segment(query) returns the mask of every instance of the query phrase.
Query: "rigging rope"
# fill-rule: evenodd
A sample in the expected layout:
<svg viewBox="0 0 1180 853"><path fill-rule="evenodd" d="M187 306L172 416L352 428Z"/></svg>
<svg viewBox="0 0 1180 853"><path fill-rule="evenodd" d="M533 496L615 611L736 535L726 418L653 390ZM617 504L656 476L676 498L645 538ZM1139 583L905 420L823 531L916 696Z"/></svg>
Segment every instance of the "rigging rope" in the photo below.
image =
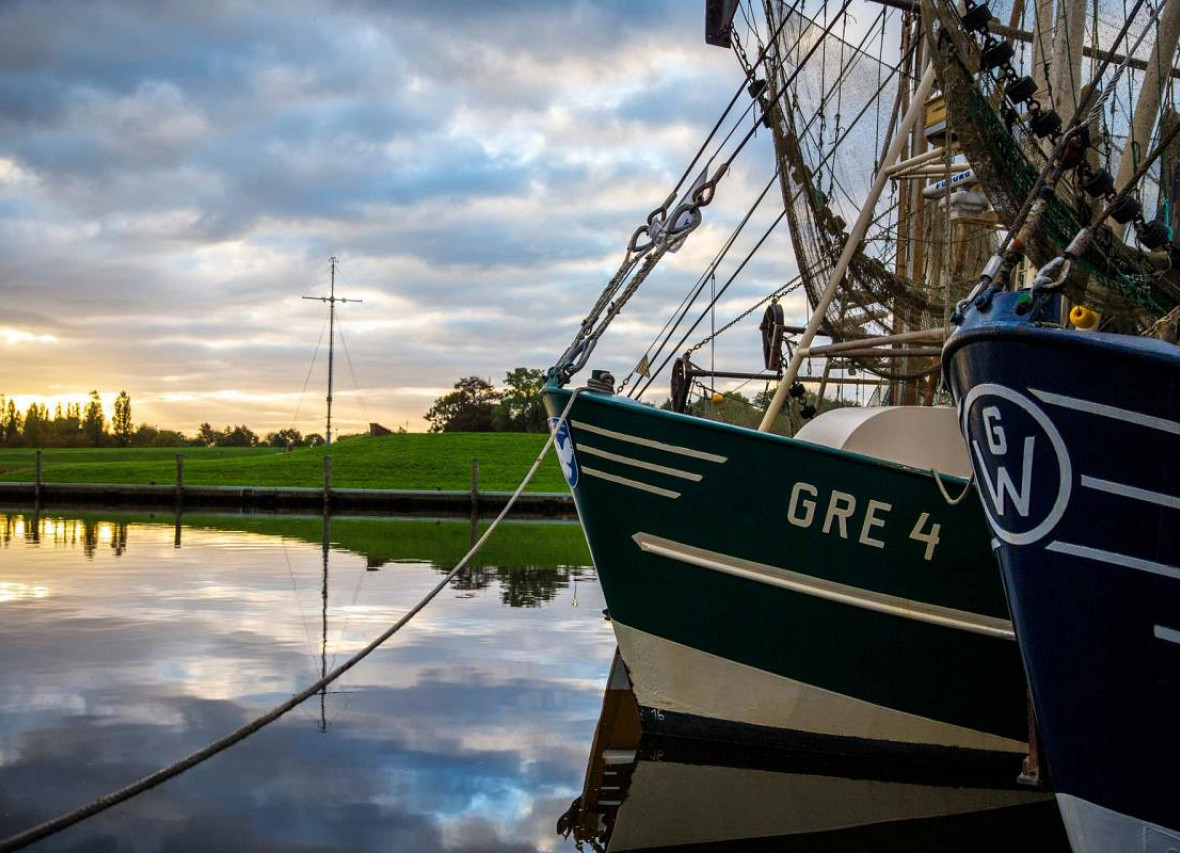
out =
<svg viewBox="0 0 1180 853"><path fill-rule="evenodd" d="M705 283L710 275L714 274L720 263L727 257L728 253L778 178L777 169L768 182L719 251L686 295L680 304L649 346L643 357L649 364L660 356L675 332L702 291ZM636 368L632 370L619 386L619 394L623 391L636 373ZM659 345L653 354L652 349L658 340Z"/></svg>
<svg viewBox="0 0 1180 853"><path fill-rule="evenodd" d="M325 319L321 327L321 332L306 375L291 424L292 428L296 427L301 408L314 366L315 362L321 347L323 338L329 322Z"/></svg>
<svg viewBox="0 0 1180 853"><path fill-rule="evenodd" d="M544 445L525 476L490 526L453 569L449 572L401 618L346 661L293 697L231 733L182 759L127 786L98 798L91 803L0 841L0 853L10 853L53 835L153 788L198 765L242 741L284 715L331 684L363 660L406 625L450 583L482 547L506 516L536 473L555 439L552 430ZM564 421L578 396L580 389L573 391L560 417Z"/></svg>

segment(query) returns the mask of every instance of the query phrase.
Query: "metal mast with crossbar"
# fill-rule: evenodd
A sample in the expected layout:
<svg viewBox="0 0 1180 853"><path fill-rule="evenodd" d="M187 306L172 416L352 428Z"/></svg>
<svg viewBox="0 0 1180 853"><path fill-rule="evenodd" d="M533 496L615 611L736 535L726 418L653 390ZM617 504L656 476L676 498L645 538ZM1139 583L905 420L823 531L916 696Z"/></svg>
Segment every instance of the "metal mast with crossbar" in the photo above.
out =
<svg viewBox="0 0 1180 853"><path fill-rule="evenodd" d="M327 408L325 443L330 446L332 438L333 371L334 365L334 329L335 307L336 303L357 302L364 302L360 299L348 299L335 296L335 281L337 265L337 258L333 255L330 259L330 297L321 297L303 296L302 299L325 302L329 305L329 342Z"/></svg>

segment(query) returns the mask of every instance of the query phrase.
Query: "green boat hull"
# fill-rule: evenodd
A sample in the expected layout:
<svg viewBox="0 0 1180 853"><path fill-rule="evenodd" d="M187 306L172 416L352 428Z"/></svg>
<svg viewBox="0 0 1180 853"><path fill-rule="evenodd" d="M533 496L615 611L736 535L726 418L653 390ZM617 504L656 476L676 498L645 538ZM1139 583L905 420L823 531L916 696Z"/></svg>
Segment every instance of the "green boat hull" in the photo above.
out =
<svg viewBox="0 0 1180 853"><path fill-rule="evenodd" d="M929 473L818 445L663 411L612 395L581 390L566 418L569 439L563 440L576 504L604 591L610 614L648 728L728 738L782 732L830 748L1025 752L1028 729L1025 682L983 516L975 496L949 506ZM571 391L548 386L544 398L551 417L565 411Z"/></svg>

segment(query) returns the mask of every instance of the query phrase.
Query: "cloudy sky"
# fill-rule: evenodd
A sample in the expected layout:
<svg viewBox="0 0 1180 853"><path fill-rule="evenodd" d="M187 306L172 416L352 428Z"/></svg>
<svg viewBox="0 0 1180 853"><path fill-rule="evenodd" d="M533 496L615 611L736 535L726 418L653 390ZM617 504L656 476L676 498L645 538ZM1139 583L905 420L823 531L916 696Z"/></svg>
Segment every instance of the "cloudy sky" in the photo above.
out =
<svg viewBox="0 0 1180 853"><path fill-rule="evenodd" d="M26 402L98 390L109 400L122 388L132 396L134 420L193 431L199 422L247 423L258 432L296 424L305 431L322 430L326 340L303 393L327 311L300 296L327 294L330 255L339 257L338 294L364 301L340 309L335 418L346 433L372 420L420 431L428 404L462 375L478 374L499 383L511 367L551 365L620 261L628 234L664 199L743 77L731 52L703 44L704 2L593 2L392 0L388 2L37 2L0 5L0 392ZM617 324L592 364L626 372L773 172L762 134L740 159L688 247L667 262ZM726 320L794 273L784 230L768 244L716 318ZM725 366L749 371L761 359L755 319Z"/></svg>

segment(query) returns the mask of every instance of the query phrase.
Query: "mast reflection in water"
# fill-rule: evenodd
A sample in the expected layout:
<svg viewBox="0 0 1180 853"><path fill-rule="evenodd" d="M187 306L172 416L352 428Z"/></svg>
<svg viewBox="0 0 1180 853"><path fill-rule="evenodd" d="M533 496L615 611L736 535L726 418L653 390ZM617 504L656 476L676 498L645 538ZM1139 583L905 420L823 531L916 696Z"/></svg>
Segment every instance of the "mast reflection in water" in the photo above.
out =
<svg viewBox="0 0 1180 853"><path fill-rule="evenodd" d="M978 763L954 767L772 750L640 734L638 708L620 659L615 655L582 791L558 822L557 833L574 840L579 850L620 852L633 850L930 851L953 853L960 851L1070 851L1052 795L1017 786L1007 763Z"/></svg>
<svg viewBox="0 0 1180 853"><path fill-rule="evenodd" d="M333 518L328 529L319 518L244 516L137 516L0 514L0 837L5 837L130 782L222 736L295 692L341 662L404 613L464 554L471 538L467 523ZM499 531L478 563L398 636L331 687L269 728L156 790L38 845L35 850L208 851L544 850L566 845L552 835L552 823L578 789L614 643L580 528L567 524L511 524ZM580 606L572 608L574 579Z"/></svg>

